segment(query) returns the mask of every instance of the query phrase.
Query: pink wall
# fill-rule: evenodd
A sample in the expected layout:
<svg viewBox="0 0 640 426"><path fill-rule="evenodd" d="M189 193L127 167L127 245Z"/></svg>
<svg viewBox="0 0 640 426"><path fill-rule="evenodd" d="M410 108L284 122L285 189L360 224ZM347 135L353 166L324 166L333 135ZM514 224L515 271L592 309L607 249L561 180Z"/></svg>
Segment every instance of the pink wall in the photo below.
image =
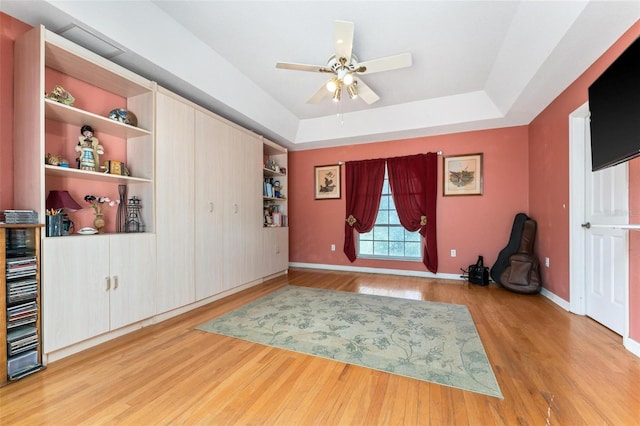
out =
<svg viewBox="0 0 640 426"><path fill-rule="evenodd" d="M13 45L16 37L32 28L31 27L1 12L0 13L0 127L0 210L13 208L13 135Z"/></svg>
<svg viewBox="0 0 640 426"><path fill-rule="evenodd" d="M516 127L376 143L356 145L345 147L289 152L290 262L426 271L426 267L421 262L392 261L357 259L352 265L343 253L345 209L345 200L314 200L314 166L333 164L343 161L382 158L443 150L444 155L464 154L482 152L484 167L484 191L483 196L442 197L442 160L439 161L438 186L438 237L439 273L460 274L460 268L475 262L478 255L484 255L486 264L493 264L500 250L507 244L514 216L519 212L528 212L528 145L527 126ZM457 258L450 258L450 249L457 249ZM336 252L330 252L331 243L336 245Z"/></svg>
<svg viewBox="0 0 640 426"><path fill-rule="evenodd" d="M543 268L542 280L546 289L569 301L569 122L568 115L588 100L588 87L622 52L640 33L640 21L638 21L603 55L596 62L549 105L529 126L529 156L530 178L529 198L531 215L538 220L538 236L536 250L540 257L548 256L552 260L550 269ZM630 242L630 257L631 337L638 341L640 337L640 279L638 257L634 255L640 246L637 235L632 235ZM640 188L640 177L637 170L639 159L631 162L630 184L631 206L631 222L640 223L640 202L635 194Z"/></svg>

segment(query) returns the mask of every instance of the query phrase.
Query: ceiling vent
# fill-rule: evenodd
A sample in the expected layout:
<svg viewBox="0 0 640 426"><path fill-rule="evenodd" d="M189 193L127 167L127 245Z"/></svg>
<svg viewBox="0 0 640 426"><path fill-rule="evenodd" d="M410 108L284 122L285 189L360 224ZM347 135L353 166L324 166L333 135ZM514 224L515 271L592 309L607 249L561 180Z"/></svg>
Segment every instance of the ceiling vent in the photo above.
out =
<svg viewBox="0 0 640 426"><path fill-rule="evenodd" d="M110 59L125 52L126 51L112 43L104 40L89 31L74 24L64 28L57 33L67 39L72 41L81 46L105 58Z"/></svg>

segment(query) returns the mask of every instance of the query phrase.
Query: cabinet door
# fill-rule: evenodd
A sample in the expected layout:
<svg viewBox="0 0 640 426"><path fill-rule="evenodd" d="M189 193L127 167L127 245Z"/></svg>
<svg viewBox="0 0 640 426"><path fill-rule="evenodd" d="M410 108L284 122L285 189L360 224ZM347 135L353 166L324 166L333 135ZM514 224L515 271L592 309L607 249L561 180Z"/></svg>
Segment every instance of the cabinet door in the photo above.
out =
<svg viewBox="0 0 640 426"><path fill-rule="evenodd" d="M228 184L223 187L224 212L223 216L225 232L223 236L224 248L224 289L230 289L243 284L243 279L245 264L244 246L243 242L247 224L242 219L242 212L244 208L242 204L241 194L244 189L244 181L247 172L243 158L244 150L241 130L229 127L229 138L223 146L223 159L228 176Z"/></svg>
<svg viewBox="0 0 640 426"><path fill-rule="evenodd" d="M42 272L43 276L43 319L44 333L43 340L44 352L48 353L108 331L110 327L109 320L109 300L110 288L107 283L109 278L109 236L97 236L95 237L71 237L47 238L43 240Z"/></svg>
<svg viewBox="0 0 640 426"><path fill-rule="evenodd" d="M224 261L223 257L224 247L223 234L224 214L226 210L223 189L226 186L232 187L233 173L228 173L226 162L221 159L222 145L228 143L229 135L229 124L200 112L196 111L196 139L198 143L198 151L195 157L195 259L195 275L196 299L200 300L224 291Z"/></svg>
<svg viewBox="0 0 640 426"><path fill-rule="evenodd" d="M158 93L157 99L156 154L156 222L157 250L157 300L156 313L162 313L195 301L194 266L194 151L195 147L194 132L194 108L162 93Z"/></svg>
<svg viewBox="0 0 640 426"><path fill-rule="evenodd" d="M269 276L288 269L288 227L275 227L273 228L264 228L263 235L264 233L264 276Z"/></svg>
<svg viewBox="0 0 640 426"><path fill-rule="evenodd" d="M262 263L262 177L262 147L259 139L241 130L234 128L230 128L228 141L223 148L224 156L228 172L229 180L233 184L224 186L224 198L226 207L224 217L224 265L225 269L224 280L225 289L230 289L249 282L261 277Z"/></svg>
<svg viewBox="0 0 640 426"><path fill-rule="evenodd" d="M156 266L155 235L151 234L110 235L111 282L110 303L110 325L112 330L153 316L155 308L155 302L154 291Z"/></svg>

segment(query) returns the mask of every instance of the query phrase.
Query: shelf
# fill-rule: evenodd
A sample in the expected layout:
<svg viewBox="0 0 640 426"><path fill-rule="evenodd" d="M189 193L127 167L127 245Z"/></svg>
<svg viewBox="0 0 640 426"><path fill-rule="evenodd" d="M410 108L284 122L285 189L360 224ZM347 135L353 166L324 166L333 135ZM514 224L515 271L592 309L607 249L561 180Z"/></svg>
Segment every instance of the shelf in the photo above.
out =
<svg viewBox="0 0 640 426"><path fill-rule="evenodd" d="M124 184L131 183L151 183L150 179L128 176L115 175L111 174L89 171L72 168L58 167L60 166L45 165L45 170L46 176L55 176L60 177L81 179L95 181L100 181Z"/></svg>
<svg viewBox="0 0 640 426"><path fill-rule="evenodd" d="M45 99L45 118L80 127L84 125L89 125L93 127L95 134L104 133L123 138L129 138L150 135L150 131L118 122L74 107L65 105L49 99Z"/></svg>
<svg viewBox="0 0 640 426"><path fill-rule="evenodd" d="M263 200L266 201L287 201L287 198L281 197L269 197L263 196Z"/></svg>
<svg viewBox="0 0 640 426"><path fill-rule="evenodd" d="M263 174L264 176L279 177L284 177L287 175L270 169L264 168L263 170Z"/></svg>

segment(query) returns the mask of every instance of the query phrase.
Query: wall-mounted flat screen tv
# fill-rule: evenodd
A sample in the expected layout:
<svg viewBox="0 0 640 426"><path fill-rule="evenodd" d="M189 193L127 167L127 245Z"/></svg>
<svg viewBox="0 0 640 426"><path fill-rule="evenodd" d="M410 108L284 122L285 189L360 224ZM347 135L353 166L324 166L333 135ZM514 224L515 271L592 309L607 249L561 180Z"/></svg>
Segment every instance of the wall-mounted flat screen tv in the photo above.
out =
<svg viewBox="0 0 640 426"><path fill-rule="evenodd" d="M640 38L638 38L622 53L588 89L590 116L592 170L595 171L616 165L640 155Z"/></svg>

